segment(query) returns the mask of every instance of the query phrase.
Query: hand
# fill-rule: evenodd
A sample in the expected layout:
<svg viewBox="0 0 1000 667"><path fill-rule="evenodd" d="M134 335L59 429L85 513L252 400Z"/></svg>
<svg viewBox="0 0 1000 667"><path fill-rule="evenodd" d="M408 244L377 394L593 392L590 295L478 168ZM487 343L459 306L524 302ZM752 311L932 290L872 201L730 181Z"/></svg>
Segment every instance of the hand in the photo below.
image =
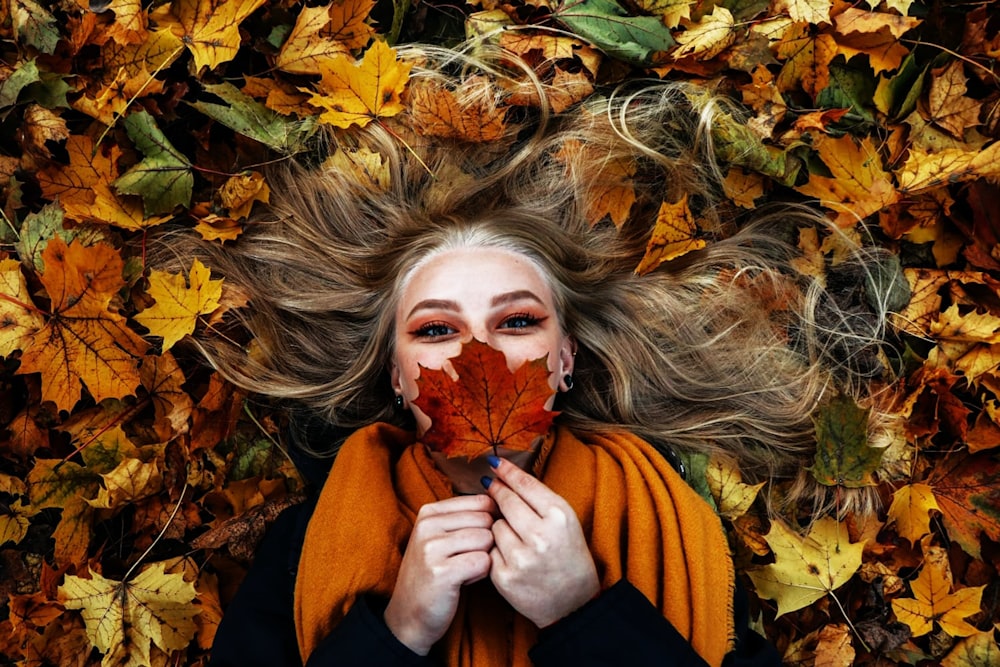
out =
<svg viewBox="0 0 1000 667"><path fill-rule="evenodd" d="M411 535L403 556L394 590L384 614L384 619L393 635L417 654L426 655L435 642L445 634L456 613L461 586L485 578L491 567L490 550L493 546L493 535L490 529L497 511L494 501L487 495L458 496L423 506L418 513Z"/></svg>
<svg viewBox="0 0 1000 667"><path fill-rule="evenodd" d="M598 594L600 587L597 571L575 512L563 498L507 460L501 459L495 478L489 485L487 493L496 501L502 515L492 526L495 545L490 553L492 559L491 578L497 590L519 612L541 628L550 625L580 607Z"/></svg>

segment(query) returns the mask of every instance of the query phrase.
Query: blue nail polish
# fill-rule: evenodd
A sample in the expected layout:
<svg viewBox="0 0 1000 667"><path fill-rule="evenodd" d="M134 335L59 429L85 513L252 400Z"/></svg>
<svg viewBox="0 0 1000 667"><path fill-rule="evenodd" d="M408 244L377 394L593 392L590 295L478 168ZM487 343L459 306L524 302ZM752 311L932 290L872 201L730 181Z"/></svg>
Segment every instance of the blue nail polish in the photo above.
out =
<svg viewBox="0 0 1000 667"><path fill-rule="evenodd" d="M493 481L491 477L486 476L482 476L480 480L481 483L484 488L487 489L489 488Z"/></svg>
<svg viewBox="0 0 1000 667"><path fill-rule="evenodd" d="M493 468L497 468L500 464L500 459L496 456L492 455L488 455L486 458L489 465Z"/></svg>

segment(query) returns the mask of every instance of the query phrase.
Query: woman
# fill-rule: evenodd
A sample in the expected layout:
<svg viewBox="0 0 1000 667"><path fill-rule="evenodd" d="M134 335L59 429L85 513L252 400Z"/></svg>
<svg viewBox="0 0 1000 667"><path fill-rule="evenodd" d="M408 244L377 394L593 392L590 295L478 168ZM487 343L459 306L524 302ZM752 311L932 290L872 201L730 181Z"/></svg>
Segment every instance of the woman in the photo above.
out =
<svg viewBox="0 0 1000 667"><path fill-rule="evenodd" d="M252 293L244 324L255 337L249 354L216 338L200 342L209 359L236 384L293 402L316 423L355 431L340 448L318 501L279 518L220 626L212 664L383 664L446 665L597 664L771 664L777 655L747 627L746 601L736 589L724 532L714 512L686 484L661 451L716 452L738 459L746 476L796 478L811 447L810 412L838 381L867 370L865 345L877 338L879 317L861 318L872 330L858 333L828 294L783 270L784 246L757 226L644 277L635 275L658 205L688 194L702 225L721 229L715 168L707 132L711 104L694 104L684 90L663 85L595 101L556 119L505 108L504 85L489 85L446 56L417 73L412 85L438 86L481 112L502 114L507 131L484 144L425 137L414 118L336 138L328 168L292 171L267 219L251 226L240 243L210 259L219 273ZM526 450L464 459L429 450L419 439L433 425L417 404L421 369L445 369L473 338L504 352L509 368L545 357L557 426ZM595 195L622 186L621 163L636 197L625 225L592 224ZM304 428L298 440L309 449L337 449L337 443ZM817 224L811 215L787 209L772 225Z"/></svg>

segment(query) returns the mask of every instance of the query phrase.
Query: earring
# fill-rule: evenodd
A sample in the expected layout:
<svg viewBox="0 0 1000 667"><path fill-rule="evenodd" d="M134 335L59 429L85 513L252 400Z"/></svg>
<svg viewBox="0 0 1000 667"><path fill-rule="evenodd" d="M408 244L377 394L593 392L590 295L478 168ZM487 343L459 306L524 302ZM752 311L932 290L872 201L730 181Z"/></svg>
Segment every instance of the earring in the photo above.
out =
<svg viewBox="0 0 1000 667"><path fill-rule="evenodd" d="M401 394L397 394L394 400L396 409L401 409L405 406L405 402L404 398Z"/></svg>
<svg viewBox="0 0 1000 667"><path fill-rule="evenodd" d="M568 392L570 390L573 388L574 384L573 378L571 374L567 374L562 378Z"/></svg>

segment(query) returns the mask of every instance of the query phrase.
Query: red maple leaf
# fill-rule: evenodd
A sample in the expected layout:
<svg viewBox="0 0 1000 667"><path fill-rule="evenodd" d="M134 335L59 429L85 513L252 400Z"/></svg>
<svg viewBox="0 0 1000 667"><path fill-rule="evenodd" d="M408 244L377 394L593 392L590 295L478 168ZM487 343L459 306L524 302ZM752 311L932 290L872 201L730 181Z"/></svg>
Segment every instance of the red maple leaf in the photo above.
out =
<svg viewBox="0 0 1000 667"><path fill-rule="evenodd" d="M536 439L548 431L557 412L547 410L544 405L555 392L548 384L549 372L545 357L526 362L513 372L509 370L504 353L476 340L463 345L462 353L450 360L459 379L454 380L443 370L422 369L418 383L419 395L413 402L433 421L421 440L433 450L445 453L449 458L465 456L470 459L501 446L511 450L528 451Z"/></svg>

